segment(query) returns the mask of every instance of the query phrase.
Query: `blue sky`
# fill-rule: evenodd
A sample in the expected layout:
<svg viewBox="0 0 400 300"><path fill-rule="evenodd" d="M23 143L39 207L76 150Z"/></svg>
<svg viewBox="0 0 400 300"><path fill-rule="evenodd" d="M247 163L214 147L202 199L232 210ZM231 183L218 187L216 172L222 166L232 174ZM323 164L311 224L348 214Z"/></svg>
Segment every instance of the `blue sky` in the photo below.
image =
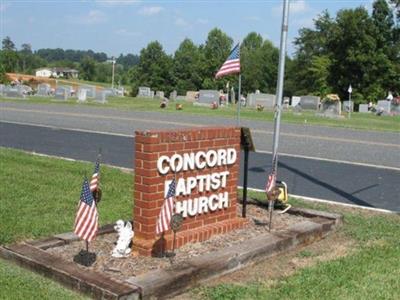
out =
<svg viewBox="0 0 400 300"><path fill-rule="evenodd" d="M95 51L108 53L108 56L131 53L138 54L150 41L159 40L167 53L172 54L184 38L188 37L198 44L204 43L208 33L214 27L220 28L237 42L244 38L251 30L259 33L265 38L271 40L275 45L279 45L282 10L282 0L218 1L177 1L99 0L0 0L0 39L10 36L18 48L24 43L30 43L33 49L49 48L79 49L84 50L91 49ZM301 27L312 27L312 20L326 8L333 16L339 9L366 6L370 11L373 0L291 0L289 20L288 49L290 55L294 50L292 42Z"/></svg>

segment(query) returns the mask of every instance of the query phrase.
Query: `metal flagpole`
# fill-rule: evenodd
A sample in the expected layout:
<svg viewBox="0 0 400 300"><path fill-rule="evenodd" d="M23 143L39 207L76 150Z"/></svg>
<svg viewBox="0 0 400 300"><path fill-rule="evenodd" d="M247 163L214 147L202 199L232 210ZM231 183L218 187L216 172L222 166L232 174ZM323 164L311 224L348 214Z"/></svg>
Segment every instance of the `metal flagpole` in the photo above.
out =
<svg viewBox="0 0 400 300"><path fill-rule="evenodd" d="M237 113L237 126L240 127L240 117L241 101L240 97L241 93L241 75L239 72L239 79L238 96Z"/></svg>
<svg viewBox="0 0 400 300"><path fill-rule="evenodd" d="M272 162L273 164L272 169L276 171L275 177L275 181L272 186L276 185L277 172L278 160L278 149L280 129L280 124L282 103L283 91L284 76L285 64L286 46L288 27L289 0L283 0L283 11L282 24L280 46L279 62L278 73L277 90L276 101L276 108L274 122L274 137L273 141ZM275 199L272 199L269 203L270 220L269 225L271 230L272 216Z"/></svg>

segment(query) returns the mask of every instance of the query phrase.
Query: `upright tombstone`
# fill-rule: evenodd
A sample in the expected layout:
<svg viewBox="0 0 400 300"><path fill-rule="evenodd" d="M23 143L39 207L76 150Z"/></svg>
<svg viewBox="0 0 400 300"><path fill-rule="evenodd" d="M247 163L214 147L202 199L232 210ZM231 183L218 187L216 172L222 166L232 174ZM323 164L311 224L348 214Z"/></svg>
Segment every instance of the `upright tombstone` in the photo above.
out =
<svg viewBox="0 0 400 300"><path fill-rule="evenodd" d="M400 96L398 96L393 99L392 99L391 103L391 107L390 109L392 113L392 114L399 115L400 115Z"/></svg>
<svg viewBox="0 0 400 300"><path fill-rule="evenodd" d="M102 90L106 95L107 97L112 96L116 96L117 94L115 89L110 88L107 88Z"/></svg>
<svg viewBox="0 0 400 300"><path fill-rule="evenodd" d="M348 111L353 112L354 110L354 103L353 101L349 102L351 101L343 101L343 107L345 112L350 112ZM350 105L351 102L351 107Z"/></svg>
<svg viewBox="0 0 400 300"><path fill-rule="evenodd" d="M39 96L49 96L51 93L51 88L50 84L44 83L42 83L37 86L37 91L36 95Z"/></svg>
<svg viewBox="0 0 400 300"><path fill-rule="evenodd" d="M162 91L156 91L155 98L163 100L164 98L164 92Z"/></svg>
<svg viewBox="0 0 400 300"><path fill-rule="evenodd" d="M301 96L300 105L302 109L307 110L315 110L315 111L319 110L320 104L320 97L315 96L311 96L307 95L309 96Z"/></svg>
<svg viewBox="0 0 400 300"><path fill-rule="evenodd" d="M6 97L15 98L25 98L24 92L22 87L20 85L17 85L13 86L5 86L3 91L3 95Z"/></svg>
<svg viewBox="0 0 400 300"><path fill-rule="evenodd" d="M250 93L247 98L247 104L249 107L253 107L262 106L266 108L273 108L275 104L276 99L275 95L271 94L259 93Z"/></svg>
<svg viewBox="0 0 400 300"><path fill-rule="evenodd" d="M172 91L169 97L169 98L171 101L175 101L177 97L177 91L175 90L173 91Z"/></svg>
<svg viewBox="0 0 400 300"><path fill-rule="evenodd" d="M153 98L154 96L154 92L148 87L139 87L138 91L138 95L136 96L140 97L149 98Z"/></svg>
<svg viewBox="0 0 400 300"><path fill-rule="evenodd" d="M72 86L66 85L62 85L64 86L59 86L60 88L64 88L68 96L68 97L72 96L73 92L74 91Z"/></svg>
<svg viewBox="0 0 400 300"><path fill-rule="evenodd" d="M299 105L300 101L301 101L301 97L296 96L292 96L291 101L291 106L293 107L297 107L295 106Z"/></svg>
<svg viewBox="0 0 400 300"><path fill-rule="evenodd" d="M210 106L211 104L216 103L217 103L217 106L219 102L219 98L220 94L219 91L213 90L200 90L199 93L199 97L197 103L197 104L202 105Z"/></svg>
<svg viewBox="0 0 400 300"><path fill-rule="evenodd" d="M186 93L185 100L191 102L195 102L199 96L199 92L195 91L187 91Z"/></svg>
<svg viewBox="0 0 400 300"><path fill-rule="evenodd" d="M95 99L94 101L98 103L104 104L108 102L107 99L107 93L103 91L97 91L96 94Z"/></svg>
<svg viewBox="0 0 400 300"><path fill-rule="evenodd" d="M359 107L359 112L362 113L369 113L368 104L360 104Z"/></svg>
<svg viewBox="0 0 400 300"><path fill-rule="evenodd" d="M59 86L55 91L54 97L56 100L63 101L67 101L70 94L68 89L62 86Z"/></svg>
<svg viewBox="0 0 400 300"><path fill-rule="evenodd" d="M173 243L173 235L170 229L162 235L156 235L157 220L171 183L175 177L176 182L175 197L175 213L181 214L183 218L183 223L176 236L176 247L178 248L189 242L199 242L209 239L212 235L224 233L242 227L247 224L247 220L237 216L237 186L239 171L240 147L240 128L232 127L218 127L214 128L201 128L167 131L143 131L135 132L135 166L134 219L135 236L133 243L133 250L137 253L148 256L159 254L161 245L165 245L164 250L171 250Z"/></svg>
<svg viewBox="0 0 400 300"><path fill-rule="evenodd" d="M86 94L87 98L95 98L96 92L96 87L94 86L89 85L85 85L83 86L79 86L78 91L79 94L79 90L84 89L86 90Z"/></svg>
<svg viewBox="0 0 400 300"><path fill-rule="evenodd" d="M79 89L78 92L78 101L76 102L80 103L83 103L87 101L87 90L85 89Z"/></svg>
<svg viewBox="0 0 400 300"><path fill-rule="evenodd" d="M378 111L382 111L388 114L391 112L391 102L386 100L380 100L377 102L376 109Z"/></svg>
<svg viewBox="0 0 400 300"><path fill-rule="evenodd" d="M320 114L325 117L336 118L342 117L341 116L341 104L340 100L334 101L324 100L326 101L323 101L321 106L321 110Z"/></svg>

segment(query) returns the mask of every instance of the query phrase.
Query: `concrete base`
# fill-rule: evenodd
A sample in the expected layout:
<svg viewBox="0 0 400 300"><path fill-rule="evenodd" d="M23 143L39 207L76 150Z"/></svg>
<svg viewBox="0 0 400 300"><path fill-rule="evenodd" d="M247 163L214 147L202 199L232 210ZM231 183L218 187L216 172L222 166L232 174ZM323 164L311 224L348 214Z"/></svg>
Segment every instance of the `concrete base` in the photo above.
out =
<svg viewBox="0 0 400 300"><path fill-rule="evenodd" d="M284 230L261 235L237 245L190 259L186 263L173 266L167 269L156 270L136 277L131 277L122 282L118 281L103 274L86 269L83 273L82 267L63 260L43 250L48 248L60 246L73 241L77 237L70 233L55 236L37 241L27 242L9 246L0 247L0 256L13 261L20 265L58 281L70 288L79 291L97 299L144 299L169 297L181 293L185 290L193 287L204 281L229 273L260 260L297 247L309 244L324 237L337 226L341 224L343 219L341 215L299 208L291 208L288 213L303 216L310 219L290 226ZM100 235L112 231L112 224L101 229Z"/></svg>

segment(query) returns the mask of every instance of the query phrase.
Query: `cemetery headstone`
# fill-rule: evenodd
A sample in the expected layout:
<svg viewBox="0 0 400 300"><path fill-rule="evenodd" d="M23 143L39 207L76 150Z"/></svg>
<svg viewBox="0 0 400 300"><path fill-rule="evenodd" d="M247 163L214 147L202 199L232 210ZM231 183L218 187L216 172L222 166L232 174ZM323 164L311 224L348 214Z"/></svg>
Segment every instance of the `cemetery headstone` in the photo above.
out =
<svg viewBox="0 0 400 300"><path fill-rule="evenodd" d="M185 101L186 99L186 97L184 96L178 96L180 95L176 96L175 100L176 98L176 101Z"/></svg>
<svg viewBox="0 0 400 300"><path fill-rule="evenodd" d="M74 91L72 86L67 85L63 86L65 85L61 86L59 86L60 88L64 88L68 96L68 97L72 96L73 92Z"/></svg>
<svg viewBox="0 0 400 300"><path fill-rule="evenodd" d="M117 94L115 89L109 88L105 88L107 89L103 89L103 91L106 95L107 97L110 96L116 96Z"/></svg>
<svg viewBox="0 0 400 300"><path fill-rule="evenodd" d="M156 91L155 98L163 100L164 98L164 92L162 91Z"/></svg>
<svg viewBox="0 0 400 300"><path fill-rule="evenodd" d="M319 114L320 116L334 118L338 118L342 117L341 114L341 103L338 99L338 101L323 101L321 107L321 111Z"/></svg>
<svg viewBox="0 0 400 300"><path fill-rule="evenodd" d="M87 98L94 98L96 94L96 87L94 86L86 85L84 86L80 86L78 90L78 94L80 89L84 89L86 90L86 94Z"/></svg>
<svg viewBox="0 0 400 300"><path fill-rule="evenodd" d="M55 91L55 93L54 97L56 100L67 101L70 94L69 93L67 88L59 86Z"/></svg>
<svg viewBox="0 0 400 300"><path fill-rule="evenodd" d="M177 91L175 90L171 92L169 99L173 101L176 100L177 96Z"/></svg>
<svg viewBox="0 0 400 300"><path fill-rule="evenodd" d="M97 93L96 91L96 96L94 101L98 103L104 104L108 102L107 99L107 94L103 91L98 91Z"/></svg>
<svg viewBox="0 0 400 300"><path fill-rule="evenodd" d="M351 101L351 108L350 105L350 101L343 101L343 107L345 112L350 112L348 111L353 112L354 110L354 101Z"/></svg>
<svg viewBox="0 0 400 300"><path fill-rule="evenodd" d="M17 85L13 86L5 86L4 91L3 93L5 97L16 98L25 98L25 96L23 92L23 88L21 86Z"/></svg>
<svg viewBox="0 0 400 300"><path fill-rule="evenodd" d="M320 106L320 97L314 96L301 96L300 105L302 109L309 110L318 110Z"/></svg>
<svg viewBox="0 0 400 300"><path fill-rule="evenodd" d="M40 96L49 96L51 93L51 86L48 84L44 83L37 85L37 94L35 95Z"/></svg>
<svg viewBox="0 0 400 300"><path fill-rule="evenodd" d="M81 103L86 102L87 100L87 90L85 89L79 89L78 92L78 102Z"/></svg>
<svg viewBox="0 0 400 300"><path fill-rule="evenodd" d="M359 112L362 113L367 113L369 112L368 108L368 104L360 104L359 107Z"/></svg>
<svg viewBox="0 0 400 300"><path fill-rule="evenodd" d="M199 97L197 103L197 104L204 105L208 106L215 102L218 103L219 103L219 98L220 94L219 91L213 90L200 90L199 93Z"/></svg>
<svg viewBox="0 0 400 300"><path fill-rule="evenodd" d="M263 106L266 108L273 108L275 104L275 95L262 93L250 93L247 98L247 105L250 107L256 107L259 105Z"/></svg>
<svg viewBox="0 0 400 300"><path fill-rule="evenodd" d="M199 96L199 92L195 91L187 91L186 94L185 100L191 102L195 102L196 100Z"/></svg>
<svg viewBox="0 0 400 300"><path fill-rule="evenodd" d="M125 93L125 91L124 87L120 87L117 89L115 89L115 96L124 97Z"/></svg>
<svg viewBox="0 0 400 300"><path fill-rule="evenodd" d="M291 101L291 106L294 107L295 107L300 103L301 97L296 96L292 96Z"/></svg>
<svg viewBox="0 0 400 300"><path fill-rule="evenodd" d="M382 111L387 114L391 112L391 102L386 100L379 100L377 103L376 110L379 111L381 110Z"/></svg>
<svg viewBox="0 0 400 300"><path fill-rule="evenodd" d="M137 96L139 97L152 98L154 97L154 92L148 87L139 87L138 94Z"/></svg>

